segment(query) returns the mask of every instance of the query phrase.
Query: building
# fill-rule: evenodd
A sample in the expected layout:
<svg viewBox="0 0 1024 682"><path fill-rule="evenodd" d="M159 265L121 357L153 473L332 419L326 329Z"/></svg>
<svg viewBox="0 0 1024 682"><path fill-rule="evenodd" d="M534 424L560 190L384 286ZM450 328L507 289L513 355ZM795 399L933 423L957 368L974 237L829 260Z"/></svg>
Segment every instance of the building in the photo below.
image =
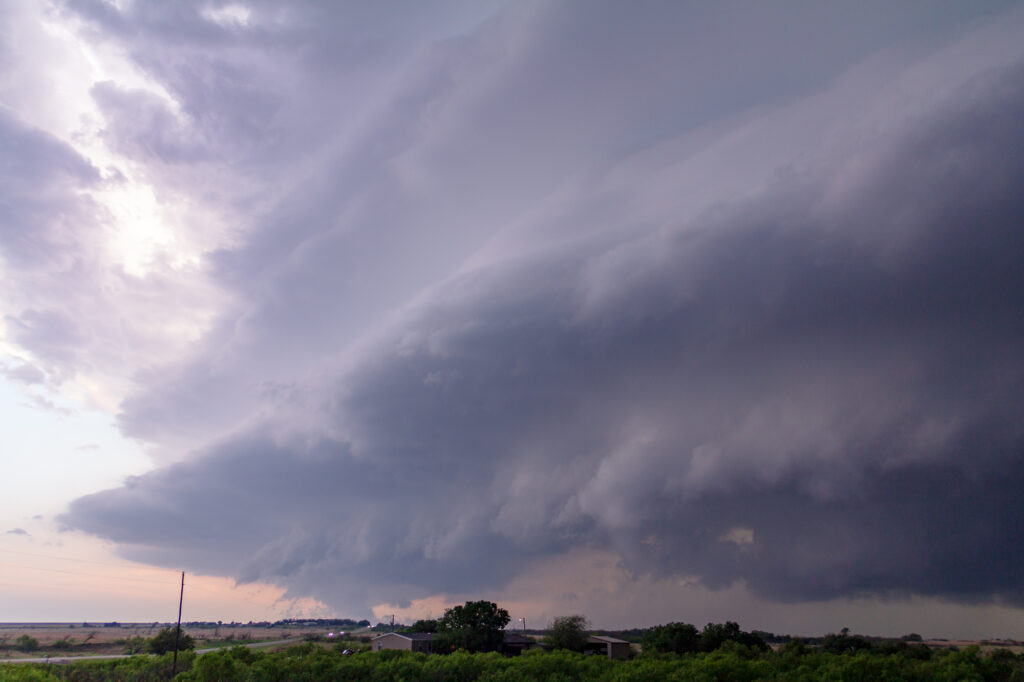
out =
<svg viewBox="0 0 1024 682"><path fill-rule="evenodd" d="M505 630L502 650L502 654L506 656L516 656L527 650L539 648L540 644L534 639L518 633Z"/></svg>
<svg viewBox="0 0 1024 682"><path fill-rule="evenodd" d="M380 635L371 640L371 650L375 652L387 649L402 650L426 653L432 653L431 645L434 633L393 632ZM506 656L516 656L524 651L540 646L535 640L515 632L505 631L501 653Z"/></svg>
<svg viewBox="0 0 1024 682"><path fill-rule="evenodd" d="M409 632L403 633L392 632L380 635L371 640L371 649L375 652L387 649L403 650L426 653L431 653L431 647L432 633Z"/></svg>
<svg viewBox="0 0 1024 682"><path fill-rule="evenodd" d="M597 653L598 652L605 653L608 658L617 659L628 659L631 655L631 647L629 642L619 639L611 637L598 635L589 635L587 641L585 651Z"/></svg>

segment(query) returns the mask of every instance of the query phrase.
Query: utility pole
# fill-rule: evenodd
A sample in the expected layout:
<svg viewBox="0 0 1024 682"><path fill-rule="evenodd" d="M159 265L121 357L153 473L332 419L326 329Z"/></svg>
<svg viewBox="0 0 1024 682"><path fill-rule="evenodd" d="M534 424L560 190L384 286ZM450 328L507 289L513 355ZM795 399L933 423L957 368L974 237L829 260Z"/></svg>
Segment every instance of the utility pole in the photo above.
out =
<svg viewBox="0 0 1024 682"><path fill-rule="evenodd" d="M181 626L181 619L185 573L183 570L181 580L181 586L179 598L179 608L176 632L172 667L172 677L175 675Z"/></svg>
<svg viewBox="0 0 1024 682"><path fill-rule="evenodd" d="M390 621L391 632L394 632L395 620L395 618L394 614L391 614Z"/></svg>

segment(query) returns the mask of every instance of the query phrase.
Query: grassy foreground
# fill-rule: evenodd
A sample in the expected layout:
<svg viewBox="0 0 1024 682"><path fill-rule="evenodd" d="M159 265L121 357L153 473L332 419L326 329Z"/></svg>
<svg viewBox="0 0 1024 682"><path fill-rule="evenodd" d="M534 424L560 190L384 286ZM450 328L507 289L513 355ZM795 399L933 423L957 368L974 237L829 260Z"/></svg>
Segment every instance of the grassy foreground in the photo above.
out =
<svg viewBox="0 0 1024 682"><path fill-rule="evenodd" d="M352 680L400 682L479 681L484 682L601 680L610 682L650 680L840 680L844 681L907 680L963 680L1024 681L1024 657L1004 650L983 654L976 646L961 650L936 650L920 647L889 651L867 651L839 654L793 646L778 652L759 652L731 642L711 653L642 655L628 661L613 661L601 656L586 656L565 651L534 651L515 658L460 652L447 656L391 651L344 656L340 650L306 645L279 652L264 652L239 647L197 656L189 652L179 656L176 680L209 682L239 680L277 681ZM13 682L157 681L170 680L171 656L137 657L112 661L85 661L63 665L19 664L0 666L0 679Z"/></svg>

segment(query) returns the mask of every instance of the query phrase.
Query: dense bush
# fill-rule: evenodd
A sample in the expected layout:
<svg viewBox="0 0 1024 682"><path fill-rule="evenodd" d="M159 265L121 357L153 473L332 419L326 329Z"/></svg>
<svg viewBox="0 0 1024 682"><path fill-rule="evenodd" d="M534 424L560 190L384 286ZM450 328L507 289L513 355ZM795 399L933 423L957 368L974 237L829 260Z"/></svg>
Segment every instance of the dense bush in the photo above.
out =
<svg viewBox="0 0 1024 682"><path fill-rule="evenodd" d="M15 645L17 649L23 652L29 652L37 650L39 648L39 644L38 640L26 634L23 634L15 640Z"/></svg>
<svg viewBox="0 0 1024 682"><path fill-rule="evenodd" d="M758 635L741 630L738 624L730 620L723 624L708 623L700 633L693 625L686 623L672 623L651 628L645 633L642 639L643 650L649 652L682 654L700 652L714 652L727 642L739 644L747 649L765 651L769 648L766 642Z"/></svg>
<svg viewBox="0 0 1024 682"><path fill-rule="evenodd" d="M694 625L686 623L671 623L651 628L645 632L642 638L642 650L649 653L675 653L679 654L696 652L701 650L701 642L700 633Z"/></svg>
<svg viewBox="0 0 1024 682"><path fill-rule="evenodd" d="M135 656L123 659L83 661L65 665L43 664L22 664L14 663L0 664L0 680L7 682L154 682L172 679L172 653L161 656ZM177 672L187 671L191 668L195 655L191 651L178 654Z"/></svg>
<svg viewBox="0 0 1024 682"><path fill-rule="evenodd" d="M821 647L830 653L839 654L861 651L870 650L872 646L871 642L867 639L861 636L853 635L843 634L830 634L825 637Z"/></svg>
<svg viewBox="0 0 1024 682"><path fill-rule="evenodd" d="M195 645L193 638L183 632L179 633L177 628L171 628L169 627L162 630L147 642L147 651L160 655L169 652L173 652L176 647L178 651L193 649Z"/></svg>
<svg viewBox="0 0 1024 682"><path fill-rule="evenodd" d="M556 617L548 629L548 633L545 639L546 643L553 648L581 652L585 649L588 637L587 633L588 621L584 615L573 615Z"/></svg>
<svg viewBox="0 0 1024 682"><path fill-rule="evenodd" d="M344 655L337 649L309 643L276 653L236 647L198 656L191 653L180 654L177 681L186 682L354 680L372 682L541 682L640 682L652 680L771 680L780 681L853 680L940 681L971 680L1001 682L1024 681L1024 657L1003 649L984 655L976 646L961 650L934 649L925 657L915 647L879 646L836 653L795 640L775 653L727 639L714 651L683 654L649 652L628 661L566 651L530 651L518 657L505 658L496 653L470 653L460 650L446 657L398 651ZM16 682L95 682L110 680L133 682L170 680L171 655L159 657L140 656L114 661L93 661L67 665L7 664L0 668L0 679Z"/></svg>

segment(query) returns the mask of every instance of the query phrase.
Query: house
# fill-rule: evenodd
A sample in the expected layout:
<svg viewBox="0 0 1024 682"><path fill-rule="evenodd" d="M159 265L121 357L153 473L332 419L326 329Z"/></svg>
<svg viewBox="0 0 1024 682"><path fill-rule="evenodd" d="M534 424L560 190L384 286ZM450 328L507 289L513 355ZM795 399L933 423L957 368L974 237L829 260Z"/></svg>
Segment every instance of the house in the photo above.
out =
<svg viewBox="0 0 1024 682"><path fill-rule="evenodd" d="M393 632L380 635L371 640L371 650L375 652L385 649L392 649L428 653L432 653L431 645L434 633ZM536 648L540 645L533 639L515 632L505 631L501 653L506 656L515 656L529 649Z"/></svg>
<svg viewBox="0 0 1024 682"><path fill-rule="evenodd" d="M506 656L516 656L527 650L539 648L540 644L536 640L518 633L509 631L504 631L504 640L502 650L502 654Z"/></svg>
<svg viewBox="0 0 1024 682"><path fill-rule="evenodd" d="M431 653L432 633L409 632L401 633L392 632L380 635L371 640L371 649L375 652L387 649L403 650L426 653Z"/></svg>
<svg viewBox="0 0 1024 682"><path fill-rule="evenodd" d="M595 653L601 652L606 654L608 658L617 659L628 659L631 654L631 647L629 642L619 639L611 637L599 635L588 635L585 651Z"/></svg>

